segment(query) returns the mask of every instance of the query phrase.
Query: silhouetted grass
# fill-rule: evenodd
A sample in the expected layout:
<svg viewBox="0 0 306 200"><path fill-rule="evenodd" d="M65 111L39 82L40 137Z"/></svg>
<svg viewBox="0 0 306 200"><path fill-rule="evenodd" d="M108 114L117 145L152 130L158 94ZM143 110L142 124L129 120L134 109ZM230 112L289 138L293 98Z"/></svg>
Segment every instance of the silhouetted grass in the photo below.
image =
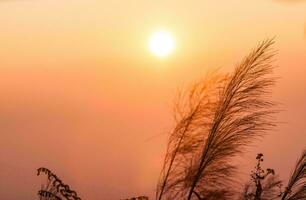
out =
<svg viewBox="0 0 306 200"><path fill-rule="evenodd" d="M298 160L294 169L289 180L281 199L284 200L305 200L306 198L306 148L302 153L302 154Z"/></svg>
<svg viewBox="0 0 306 200"><path fill-rule="evenodd" d="M194 86L187 95L187 102L178 102L177 105L183 105L183 108L176 109L179 113L177 124L170 136L163 168L157 190L157 198L160 200L164 196L168 199L185 199L190 200L194 198L205 199L209 194L216 193L224 195L215 199L230 199L235 195L235 191L227 189L229 185L235 185L235 172L236 168L231 161L232 158L243 152L244 148L250 144L253 140L261 136L268 130L275 125L272 120L272 116L276 111L273 109L274 103L269 100L268 96L270 89L274 84L274 79L270 76L274 66L271 63L274 53L271 48L274 42L273 40L266 40L255 49L238 65L233 73L228 75L215 75Z"/></svg>
<svg viewBox="0 0 306 200"><path fill-rule="evenodd" d="M263 170L261 166L262 154L257 155L257 165L251 175L252 181L245 184L243 191L239 191L237 168L232 159L244 152L245 148L251 144L254 140L262 136L268 131L275 126L273 117L276 112L275 105L270 99L269 95L275 79L271 76L273 69L272 61L274 54L272 47L274 40L266 40L260 44L238 65L232 73L224 74L217 71L208 75L205 79L195 84L189 89L180 93L174 107L174 116L176 124L169 137L166 153L156 192L156 200L166 199L171 200L229 200L233 199L250 200L306 200L306 149L299 159L284 191L281 191L281 181L274 174L274 169ZM76 192L72 190L47 168L38 168L38 176L42 173L48 175L47 183L38 193L41 200L81 200ZM132 200L149 199L145 196L130 198Z"/></svg>

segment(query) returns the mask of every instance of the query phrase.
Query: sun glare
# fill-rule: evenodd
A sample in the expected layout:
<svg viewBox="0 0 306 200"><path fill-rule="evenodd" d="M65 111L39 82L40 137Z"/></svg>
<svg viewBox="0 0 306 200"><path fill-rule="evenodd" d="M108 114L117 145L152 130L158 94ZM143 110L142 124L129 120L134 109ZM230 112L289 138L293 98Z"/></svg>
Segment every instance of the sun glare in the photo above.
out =
<svg viewBox="0 0 306 200"><path fill-rule="evenodd" d="M160 57L165 57L172 53L174 49L175 45L175 42L173 37L169 32L163 31L153 33L149 41L149 46L151 51L155 56Z"/></svg>

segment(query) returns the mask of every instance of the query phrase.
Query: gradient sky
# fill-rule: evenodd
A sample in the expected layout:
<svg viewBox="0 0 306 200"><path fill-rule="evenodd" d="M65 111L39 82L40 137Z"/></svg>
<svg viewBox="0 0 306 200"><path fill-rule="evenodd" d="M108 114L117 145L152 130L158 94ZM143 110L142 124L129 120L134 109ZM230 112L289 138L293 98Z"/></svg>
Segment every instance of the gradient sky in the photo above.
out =
<svg viewBox="0 0 306 200"><path fill-rule="evenodd" d="M283 112L278 115L278 120L282 122L277 129L252 147L242 160L242 172L246 177L253 165L257 151L265 154L265 167L274 168L285 181L298 156L305 146L306 136L306 78L306 1L262 0L234 0L212 1L195 0L191 1L165 0L146 1L142 0L121 1L61 0L2 0L0 4L0 132L0 198L7 200L34 199L42 181L35 174L38 167L44 166L50 168L85 199L92 200L112 200L139 195L153 196L165 149L167 134L172 128L171 107L176 90L197 80L216 67L228 71L261 40L276 36L276 48L278 52L275 75L280 77L272 98L282 103ZM148 51L148 38L153 32L162 29L168 30L176 37L177 48L171 56L162 60L155 57Z"/></svg>

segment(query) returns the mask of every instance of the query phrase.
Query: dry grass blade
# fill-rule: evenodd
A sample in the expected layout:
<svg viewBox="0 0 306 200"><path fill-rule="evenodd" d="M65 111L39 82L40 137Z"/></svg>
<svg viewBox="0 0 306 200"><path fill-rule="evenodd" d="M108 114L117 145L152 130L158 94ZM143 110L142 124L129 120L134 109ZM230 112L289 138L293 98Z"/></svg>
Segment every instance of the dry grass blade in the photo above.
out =
<svg viewBox="0 0 306 200"><path fill-rule="evenodd" d="M241 64L237 66L233 74L225 77L216 75L199 84L195 85L186 97L187 101L180 101L177 111L178 117L177 125L171 134L168 145L167 152L157 192L157 198L161 200L164 195L167 199L202 199L213 193L220 194L220 190L222 195L216 199L229 199L234 195L234 190L229 190L228 185L234 184L234 178L235 166L230 162L233 157L244 151L243 148L256 138L274 126L271 116L275 113L272 109L274 104L267 99L271 87L274 83L274 79L268 76L271 74L273 67L271 63L274 54L270 48L274 40L267 40L260 44Z"/></svg>
<svg viewBox="0 0 306 200"><path fill-rule="evenodd" d="M181 180L177 179L178 176L181 177L185 170L184 157L192 156L192 154L198 145L196 144L202 142L203 138L203 134L198 133L207 132L206 128L212 111L216 103L216 96L217 96L221 86L225 83L227 76L221 76L213 73L202 81L193 85L190 90L187 90L179 94L174 109L174 117L176 121L176 125L170 136L168 143L167 151L159 183L157 190L156 199L161 199L163 195L173 188L178 186L179 184L183 183L183 179Z"/></svg>
<svg viewBox="0 0 306 200"><path fill-rule="evenodd" d="M207 140L203 143L201 152L189 168L191 176L190 181L188 184L189 190L187 200L192 199L193 193L202 190L210 186L209 178L215 178L219 179L219 187L223 185L225 188L233 181L232 176L234 173L234 166L230 163L230 159L242 152L244 147L248 145L254 139L260 136L274 125L272 121L271 116L274 112L272 108L274 104L266 97L269 92L270 87L274 84L274 79L268 76L271 74L273 68L271 62L274 55L270 47L274 44L273 40L267 40L262 43L247 57L237 67L221 94L211 123Z"/></svg>
<svg viewBox="0 0 306 200"><path fill-rule="evenodd" d="M294 170L288 182L288 184L282 196L282 200L299 200L306 199L306 148L297 162Z"/></svg>

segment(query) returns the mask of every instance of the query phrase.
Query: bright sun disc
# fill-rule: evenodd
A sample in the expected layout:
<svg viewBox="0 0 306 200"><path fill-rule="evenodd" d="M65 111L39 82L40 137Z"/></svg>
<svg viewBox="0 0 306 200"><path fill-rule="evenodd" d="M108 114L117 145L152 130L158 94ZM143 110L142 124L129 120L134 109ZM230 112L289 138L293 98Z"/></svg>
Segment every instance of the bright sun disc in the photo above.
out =
<svg viewBox="0 0 306 200"><path fill-rule="evenodd" d="M162 31L161 31L153 34L150 39L149 44L150 49L153 54L159 57L164 57L169 55L173 50L175 45L173 36L168 32Z"/></svg>

